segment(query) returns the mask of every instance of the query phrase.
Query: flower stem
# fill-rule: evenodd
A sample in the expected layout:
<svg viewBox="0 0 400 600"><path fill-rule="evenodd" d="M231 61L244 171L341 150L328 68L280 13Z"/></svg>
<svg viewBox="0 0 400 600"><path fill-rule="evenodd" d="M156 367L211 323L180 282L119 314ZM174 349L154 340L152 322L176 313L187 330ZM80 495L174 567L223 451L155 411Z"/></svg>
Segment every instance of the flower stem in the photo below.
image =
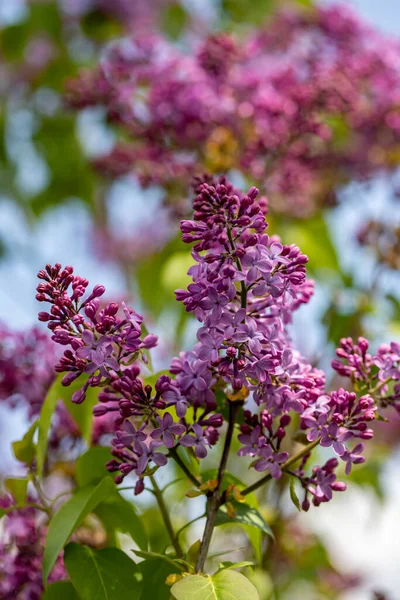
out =
<svg viewBox="0 0 400 600"><path fill-rule="evenodd" d="M241 284L241 305L242 309L247 307L247 289L244 281L242 279ZM230 244L233 252L237 251L236 250L236 247L233 239L231 230L228 226L227 231L227 233ZM242 267L240 259L236 256L235 261L236 263L239 271L242 272Z"/></svg>
<svg viewBox="0 0 400 600"><path fill-rule="evenodd" d="M170 517L170 516L161 491L155 479L153 474L150 478L154 491L154 495L156 499L158 505L167 531L178 558L183 558L184 554L179 542L175 534Z"/></svg>
<svg viewBox="0 0 400 600"><path fill-rule="evenodd" d="M220 490L225 472L232 440L236 416L240 405L237 403L229 402L229 418L227 431L222 455L218 471L217 480L217 484L213 492L209 497L207 509L207 518L202 540L197 561L196 568L196 572L202 572L208 553L218 511L223 502Z"/></svg>
<svg viewBox="0 0 400 600"><path fill-rule="evenodd" d="M285 462L282 466L282 471L286 471L295 463L302 458L320 443L320 438L317 438L316 440L310 443L292 457ZM270 474L262 478L240 492L244 496L245 496L253 492L266 483L272 479Z"/></svg>

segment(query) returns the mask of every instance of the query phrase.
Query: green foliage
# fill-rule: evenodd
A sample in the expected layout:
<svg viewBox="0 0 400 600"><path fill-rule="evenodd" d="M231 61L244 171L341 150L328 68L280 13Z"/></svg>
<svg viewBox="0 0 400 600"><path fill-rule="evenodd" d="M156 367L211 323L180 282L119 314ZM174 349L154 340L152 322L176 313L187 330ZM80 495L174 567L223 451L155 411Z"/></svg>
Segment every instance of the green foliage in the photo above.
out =
<svg viewBox="0 0 400 600"><path fill-rule="evenodd" d="M177 39L181 34L186 26L188 21L188 17L186 11L179 2L168 5L164 10L162 16L162 29L167 35L173 39Z"/></svg>
<svg viewBox="0 0 400 600"><path fill-rule="evenodd" d="M295 240L301 251L309 257L309 261L307 264L307 271L312 274L317 274L322 277L328 274L331 276L340 273L340 265L336 250L329 229L322 213L318 213L304 222L294 222L286 223L282 230L282 237L285 243L291 243Z"/></svg>
<svg viewBox="0 0 400 600"><path fill-rule="evenodd" d="M38 421L35 421L30 427L21 440L13 442L12 445L14 455L17 460L26 464L31 465L36 455L36 445L33 440L38 426Z"/></svg>
<svg viewBox="0 0 400 600"><path fill-rule="evenodd" d="M64 113L55 118L43 118L40 127L34 137L38 150L46 162L50 170L51 176L49 183L45 190L31 199L31 207L36 215L40 215L47 209L69 198L77 198L89 204L92 204L94 188L94 176L88 166L75 133L75 121L73 116Z"/></svg>
<svg viewBox="0 0 400 600"><path fill-rule="evenodd" d="M326 332L328 340L332 341L338 347L341 338L346 337L353 337L354 340L363 333L362 320L364 310L357 307L356 309L343 313L334 301L330 305L323 316L322 322L326 327Z"/></svg>
<svg viewBox="0 0 400 600"><path fill-rule="evenodd" d="M52 569L59 554L77 527L82 523L86 516L90 513L103 501L111 494L115 493L115 487L110 477L106 477L95 487L89 487L78 490L58 511L50 522L46 542L43 561L43 575L44 581L46 581Z"/></svg>
<svg viewBox="0 0 400 600"><path fill-rule="evenodd" d="M295 481L293 477L291 477L290 480L290 497L294 506L299 510L297 511L301 511L301 508L299 499L296 492L295 485Z"/></svg>
<svg viewBox="0 0 400 600"><path fill-rule="evenodd" d="M7 490L11 493L17 504L22 504L26 502L27 490L29 479L27 478L7 478L5 481L5 486Z"/></svg>
<svg viewBox="0 0 400 600"><path fill-rule="evenodd" d="M368 487L373 489L377 496L382 501L384 498L384 490L381 479L380 473L384 456L370 456L364 464L358 466L352 470L350 475L351 481L362 487Z"/></svg>
<svg viewBox="0 0 400 600"><path fill-rule="evenodd" d="M142 594L139 600L170 600L171 597L170 588L165 582L168 576L172 574L179 574L181 571L180 567L174 563L168 562L162 557L156 558L152 557L143 561L138 565L143 576L143 585Z"/></svg>
<svg viewBox="0 0 400 600"><path fill-rule="evenodd" d="M254 565L255 564L250 561L233 562L229 561L224 561L219 564L219 567L218 571L224 570L227 569L239 569L249 567L253 567Z"/></svg>
<svg viewBox="0 0 400 600"><path fill-rule="evenodd" d="M222 8L225 15L229 21L240 24L259 24L267 18L274 8L275 0L222 0Z"/></svg>
<svg viewBox="0 0 400 600"><path fill-rule="evenodd" d="M109 536L109 539L114 540L116 532L126 533L131 536L132 540L143 550L147 550L148 546L148 537L144 525L143 520L137 513L133 504L123 498L116 492L99 504L94 511L102 522Z"/></svg>
<svg viewBox="0 0 400 600"><path fill-rule="evenodd" d="M81 600L132 600L140 598L141 592L140 569L122 550L114 548L108 548L97 550L71 542L65 549L64 556L64 562L69 575L77 593Z"/></svg>
<svg viewBox="0 0 400 600"><path fill-rule="evenodd" d="M218 512L216 522L216 526L236 523L254 527L273 538L274 536L272 531L268 524L267 524L258 510L245 503L243 503L232 500L231 503L235 512L235 516L233 518L228 515L226 505L221 506Z"/></svg>
<svg viewBox="0 0 400 600"><path fill-rule="evenodd" d="M179 236L178 236L168 243L162 251L143 261L137 266L136 275L140 296L147 309L151 311L155 317L159 316L162 310L167 309L186 311L175 301L174 289L178 287L185 287L189 281L187 275L182 271L179 273L175 272L176 262L182 268L184 261L185 249L187 257L187 269L193 262L190 256L189 249L185 247Z"/></svg>
<svg viewBox="0 0 400 600"><path fill-rule="evenodd" d="M76 465L75 479L79 487L83 487L93 485L97 485L104 477L111 476L105 465L112 457L110 449L102 446L98 446L89 449L78 458Z"/></svg>
<svg viewBox="0 0 400 600"><path fill-rule="evenodd" d="M56 407L59 397L59 384L60 376L50 388L47 394L41 409L38 425L38 439L36 451L36 461L38 477L42 479L47 450L49 433L52 417Z"/></svg>
<svg viewBox="0 0 400 600"><path fill-rule="evenodd" d="M41 600L79 600L79 597L74 588L71 582L67 581L61 581L59 582L52 583L44 593Z"/></svg>
<svg viewBox="0 0 400 600"><path fill-rule="evenodd" d="M238 572L230 570L223 570L212 576L207 576L193 575L185 577L173 585L171 592L176 600L217 600L259 600L259 596L255 587L248 579Z"/></svg>
<svg viewBox="0 0 400 600"><path fill-rule="evenodd" d="M65 406L76 424L83 438L87 444L91 443L93 424L93 406L97 403L98 395L98 389L91 387L88 388L85 401L80 405L73 403L71 399L73 394L80 389L81 389L88 376L86 375L82 375L77 379L68 387L62 386L61 381L62 377L57 379L58 390L59 398L64 402Z"/></svg>
<svg viewBox="0 0 400 600"><path fill-rule="evenodd" d="M117 21L113 19L111 15L105 13L99 9L95 9L85 14L82 20L82 29L85 35L98 42L105 42L115 37L119 37L122 33L121 26Z"/></svg>

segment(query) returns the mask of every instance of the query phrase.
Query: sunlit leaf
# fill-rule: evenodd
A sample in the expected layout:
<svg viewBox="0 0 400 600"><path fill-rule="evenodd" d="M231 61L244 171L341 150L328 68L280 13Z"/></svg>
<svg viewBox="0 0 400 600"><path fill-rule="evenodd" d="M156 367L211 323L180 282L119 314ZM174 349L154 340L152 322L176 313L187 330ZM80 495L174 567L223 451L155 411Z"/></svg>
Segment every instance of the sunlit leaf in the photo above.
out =
<svg viewBox="0 0 400 600"><path fill-rule="evenodd" d="M27 488L29 480L28 478L7 478L4 483L6 488L12 495L16 502L16 503L21 504L25 503L27 494Z"/></svg>
<svg viewBox="0 0 400 600"><path fill-rule="evenodd" d="M172 594L176 600L216 600L259 600L259 596L257 591L253 584L245 577L241 574L232 570L223 570L212 576L191 575L182 579L173 585L171 589Z"/></svg>

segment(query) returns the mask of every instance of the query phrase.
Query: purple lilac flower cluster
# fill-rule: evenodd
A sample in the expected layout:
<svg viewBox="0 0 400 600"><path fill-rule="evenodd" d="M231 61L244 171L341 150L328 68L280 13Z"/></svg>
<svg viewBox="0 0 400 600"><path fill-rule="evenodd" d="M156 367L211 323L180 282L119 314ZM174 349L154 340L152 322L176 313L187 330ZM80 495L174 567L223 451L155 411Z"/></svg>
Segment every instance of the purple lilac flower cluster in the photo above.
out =
<svg viewBox="0 0 400 600"><path fill-rule="evenodd" d="M337 480L336 470L342 460L349 475L353 464L363 463L364 442L373 437L369 424L377 415L376 393L387 394L389 384L397 394L399 353L397 344L380 348L374 359L367 354L368 343L361 337L357 346L344 339L338 356L347 359L350 367L334 361L333 366L356 382L361 379L364 386L351 393L342 389L328 393L325 388L325 374L311 365L293 348L288 332L293 312L311 299L314 284L306 279L306 258L295 245L283 245L278 237L266 234L266 199L257 200L258 190L253 187L244 195L223 178L206 177L204 181L196 180L193 220L182 220L181 225L183 242L194 243L192 254L195 263L188 272L192 279L187 289L176 290L176 296L201 324L197 332L198 344L172 360L169 376L162 374L153 385L146 384L137 361L146 349L155 345L156 337L147 335L142 339L142 317L126 307L111 303L100 309L99 297L104 293L104 286L97 286L82 300L89 282L73 274L72 267L50 266L39 273L38 300L52 303L51 313L39 313L39 319L48 323L56 342L70 346L57 366L58 371L66 371L65 385L84 373L88 379L73 401L82 402L87 385L100 387L99 404L93 409L96 417L114 415L117 431L112 443L113 459L106 465L120 483L131 472L137 476L136 493L143 491L145 477L166 464L171 457L179 461L178 446L189 448L198 459L203 459L211 446L217 443L227 406L245 407L237 421L241 456L252 457L255 471L266 473L267 478L279 479L284 471L299 479L304 490L303 509L307 510L311 500L316 506L331 499L333 491L343 491L346 485ZM308 475L305 469L316 446L331 447L337 458L331 458L322 466L311 466ZM297 421L301 424L298 433L305 445L298 454L289 438Z"/></svg>
<svg viewBox="0 0 400 600"><path fill-rule="evenodd" d="M360 396L340 389L327 395L324 373L314 368L292 348L287 329L293 310L311 298L312 286L306 279L305 266L307 259L295 245L284 246L277 237L270 237L265 232L267 226L263 210L256 200L257 190L252 187L245 196L233 188L224 178L199 184L194 206L194 220L181 222L182 241L194 244L192 255L196 263L189 271L193 281L186 290L177 290L176 294L190 312L194 312L201 325L197 335L198 343L193 349L174 360L171 368L182 395L192 405L214 409L217 404L215 391L223 389L228 398L233 394L241 394L244 400L250 393L259 409L256 413L245 409L239 440L242 445L238 455L252 457L255 470L269 473L275 479L281 477L283 467L289 459L289 453L282 446L294 413L300 415L301 428L311 446L332 447L336 455L346 463L346 474L350 472L351 466L362 462L363 441L370 439L374 434L367 424L374 419L377 408L373 398L366 392ZM335 469L340 465L338 459L331 459L322 467L314 467L310 476L304 474L305 460L295 473L305 489L303 507L307 508L311 493L315 506L332 498L332 490L344 490L346 485L336 481ZM387 363L386 377L395 375Z"/></svg>
<svg viewBox="0 0 400 600"><path fill-rule="evenodd" d="M46 533L46 527L41 524L38 511L34 508L27 507L10 511L2 520L2 530L0 536L0 597L4 600L41 600L43 591L42 565ZM62 556L59 556L49 578L49 582L66 579L67 575L64 566ZM13 500L8 496L2 496L0 500L0 508L9 509L13 504Z"/></svg>
<svg viewBox="0 0 400 600"><path fill-rule="evenodd" d="M183 195L175 192L185 188L192 175L206 170L221 173L235 167L269 191L274 209L305 216L314 212L321 203L332 205L337 182L368 178L382 170L392 170L396 164L395 155L400 133L398 106L400 92L399 45L365 25L344 5L318 5L307 11L292 6L281 9L264 25L238 40L224 33L213 34L200 40L194 38L194 46L186 53L170 41L154 35L136 35L112 46L96 69L70 82L67 97L70 104L78 109L92 104L105 106L109 121L116 123L123 132L111 153L98 159L95 165L102 173L112 177L134 172L144 185L155 183L163 185L172 203Z"/></svg>
<svg viewBox="0 0 400 600"><path fill-rule="evenodd" d="M87 280L73 274L72 267L63 268L58 264L53 267L49 265L37 275L43 282L38 285L37 300L51 303L50 312L39 312L39 320L46 322L53 333L52 339L63 346L70 345L56 367L57 372L68 372L63 379L64 385L68 385L82 374L87 377L82 389L72 395L72 402L83 403L88 385L101 388L98 405L94 409L97 424L106 418L106 433L111 422L117 431L112 444L113 460L107 465L110 471L119 473L116 479L119 483L127 474L134 472L138 476L137 493L143 490L143 480L149 465L164 466L168 460L166 455L178 444L192 449L198 458L205 458L208 447L218 442L218 429L224 421L220 415L210 413L214 406L208 407L199 413L195 410L189 425L185 418L190 402L181 394L179 386L164 375L158 378L153 389L140 378L140 367L132 363L141 358L143 362L147 362L145 351L155 346L157 339L152 335L142 336L143 317L124 305L110 304L101 309L99 299L105 291L104 286L95 286L92 292L83 299L88 284ZM95 433L102 434L104 427L95 427Z"/></svg>
<svg viewBox="0 0 400 600"><path fill-rule="evenodd" d="M355 388L361 392L368 390L380 407L385 408L391 405L400 413L400 344L395 342L380 345L374 355L368 353L369 343L365 338L359 337L357 343L351 338L342 338L339 347L336 352L340 360L332 360L332 366L342 377L349 378Z"/></svg>
<svg viewBox="0 0 400 600"><path fill-rule="evenodd" d="M70 346L56 365L56 371L68 373L63 378L63 385L69 385L80 376L86 374L86 380L81 389L73 394L72 401L80 404L85 398L86 391L89 386L98 386L114 374L122 372L122 368L140 356L146 362L146 350L155 346L157 342L156 336L149 334L142 337L142 316L122 304L110 303L101 309L100 298L105 292L104 286L98 285L84 298L88 284L87 280L73 274L73 268L69 266L62 269L60 263L54 266L47 265L46 269L39 272L38 277L43 281L38 285L36 298L40 302L47 302L51 304L50 312L39 312L39 320L47 323L53 333L52 339L63 346Z"/></svg>

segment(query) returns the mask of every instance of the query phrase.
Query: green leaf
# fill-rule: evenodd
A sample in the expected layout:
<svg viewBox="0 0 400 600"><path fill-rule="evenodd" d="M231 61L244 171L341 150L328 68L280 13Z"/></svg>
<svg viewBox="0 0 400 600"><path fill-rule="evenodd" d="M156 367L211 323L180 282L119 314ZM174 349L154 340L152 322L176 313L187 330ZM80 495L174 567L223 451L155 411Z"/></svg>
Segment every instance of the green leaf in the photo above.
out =
<svg viewBox="0 0 400 600"><path fill-rule="evenodd" d="M234 518L229 517L225 504L220 508L217 514L216 522L215 526L228 525L240 525L246 532L254 549L257 561L260 562L261 558L261 554L262 532L274 538L273 532L257 509L246 503L239 503L235 501L230 501L236 511L236 514Z"/></svg>
<svg viewBox="0 0 400 600"><path fill-rule="evenodd" d="M148 559L153 559L162 560L168 563L170 566L178 568L181 572L182 569L176 560L167 555L154 552L137 550L132 550L133 553L141 558Z"/></svg>
<svg viewBox="0 0 400 600"><path fill-rule="evenodd" d="M212 576L207 576L193 575L185 577L173 585L171 589L172 596L178 600L259 600L259 596L255 587L248 579L238 572L230 570L223 570Z"/></svg>
<svg viewBox="0 0 400 600"><path fill-rule="evenodd" d="M103 523L108 533L114 535L116 531L123 533L129 534L134 542L143 550L147 550L148 546L148 537L142 519L137 513L133 505L118 494L118 492L115 492L114 498L108 499L104 502L100 503L95 509L95 513Z"/></svg>
<svg viewBox="0 0 400 600"><path fill-rule="evenodd" d="M237 569L249 567L254 567L254 563L250 561L233 562L229 561L224 561L219 564L219 567L218 571L224 570L227 569Z"/></svg>
<svg viewBox="0 0 400 600"><path fill-rule="evenodd" d="M10 492L15 500L17 504L22 504L26 502L27 488L29 482L28 478L9 478L5 480L5 485L6 489Z"/></svg>
<svg viewBox="0 0 400 600"><path fill-rule="evenodd" d="M60 581L51 584L42 596L41 600L79 600L79 597L73 586L71 582L67 581Z"/></svg>
<svg viewBox="0 0 400 600"><path fill-rule="evenodd" d="M81 389L88 377L82 375L69 386L63 386L61 383L62 376L58 380L59 390L58 388L59 397L64 403L67 409L78 428L83 438L89 446L91 441L94 417L93 419L93 406L98 402L98 389L91 387L88 388L85 401L81 404L74 404L71 399L73 394L80 389Z"/></svg>
<svg viewBox="0 0 400 600"><path fill-rule="evenodd" d="M290 480L290 497L293 503L298 510L298 511L302 511L301 510L300 502L295 489L295 482L293 477L291 477Z"/></svg>
<svg viewBox="0 0 400 600"><path fill-rule="evenodd" d="M95 485L101 481L104 477L112 475L107 471L106 464L112 457L110 449L102 446L97 446L89 449L77 459L75 477L79 487L83 487L91 485Z"/></svg>
<svg viewBox="0 0 400 600"><path fill-rule="evenodd" d="M188 550L186 554L186 558L189 563L189 564L194 565L196 564L199 552L201 545L201 540L198 540L192 544Z"/></svg>
<svg viewBox="0 0 400 600"><path fill-rule="evenodd" d="M20 441L16 441L12 443L13 452L16 459L21 462L25 463L29 466L35 458L36 454L36 446L33 441L34 436L36 432L38 425L38 421L35 421Z"/></svg>
<svg viewBox="0 0 400 600"><path fill-rule="evenodd" d="M340 265L336 250L329 229L322 213L319 213L308 219L306 228L304 223L286 223L283 229L284 234L283 238L285 242L296 240L296 244L300 247L301 251L309 257L309 261L307 264L307 270L311 273L323 274L327 271L334 273L340 273Z"/></svg>
<svg viewBox="0 0 400 600"><path fill-rule="evenodd" d="M42 478L47 451L49 431L50 429L52 417L56 407L59 397L59 385L60 375L51 386L47 394L41 409L38 424L38 439L36 452L37 468L37 473L39 478Z"/></svg>
<svg viewBox="0 0 400 600"><path fill-rule="evenodd" d="M63 505L61 507L51 520L48 530L43 561L43 579L46 581L52 569L59 554L76 528L80 525L86 516L90 513L103 501L111 494L115 493L115 487L113 482L110 477L105 477L96 487L89 487L80 490Z"/></svg>
<svg viewBox="0 0 400 600"><path fill-rule="evenodd" d="M138 566L121 550L114 548L94 549L74 543L69 543L64 552L64 563L73 584L78 593L81 600L134 600L140 598L142 585L140 579L140 571Z"/></svg>
<svg viewBox="0 0 400 600"><path fill-rule="evenodd" d="M262 555L262 531L252 525L251 526L241 523L241 527L246 533L253 547L257 561L261 563ZM230 485L235 485L240 490L244 489L246 486L241 480L226 470L222 484L222 489L226 489ZM246 504L257 511L259 507L257 497L254 492L246 496ZM215 479L218 471L210 469L201 473L203 482L211 479ZM225 525L235 525L235 522L231 518Z"/></svg>
<svg viewBox="0 0 400 600"><path fill-rule="evenodd" d="M246 525L257 528L271 537L274 537L273 533L270 527L266 522L258 510L250 506L246 503L240 503L233 500L231 502L236 512L235 518L228 517L227 510L225 505L221 506L218 512L216 522L216 526L220 525L237 523Z"/></svg>
<svg viewBox="0 0 400 600"><path fill-rule="evenodd" d="M163 12L162 17L162 28L165 33L173 39L177 39L181 34L184 28L187 23L187 16L186 12L179 2L170 4Z"/></svg>
<svg viewBox="0 0 400 600"><path fill-rule="evenodd" d="M143 576L143 590L139 600L170 600L171 596L170 587L164 583L170 574L180 574L181 568L177 565L166 562L162 556L161 558L152 558L145 560L138 565Z"/></svg>
<svg viewBox="0 0 400 600"><path fill-rule="evenodd" d="M259 25L264 21L274 8L275 0L222 0L221 5L224 12L229 19L241 25L246 24L255 24Z"/></svg>

